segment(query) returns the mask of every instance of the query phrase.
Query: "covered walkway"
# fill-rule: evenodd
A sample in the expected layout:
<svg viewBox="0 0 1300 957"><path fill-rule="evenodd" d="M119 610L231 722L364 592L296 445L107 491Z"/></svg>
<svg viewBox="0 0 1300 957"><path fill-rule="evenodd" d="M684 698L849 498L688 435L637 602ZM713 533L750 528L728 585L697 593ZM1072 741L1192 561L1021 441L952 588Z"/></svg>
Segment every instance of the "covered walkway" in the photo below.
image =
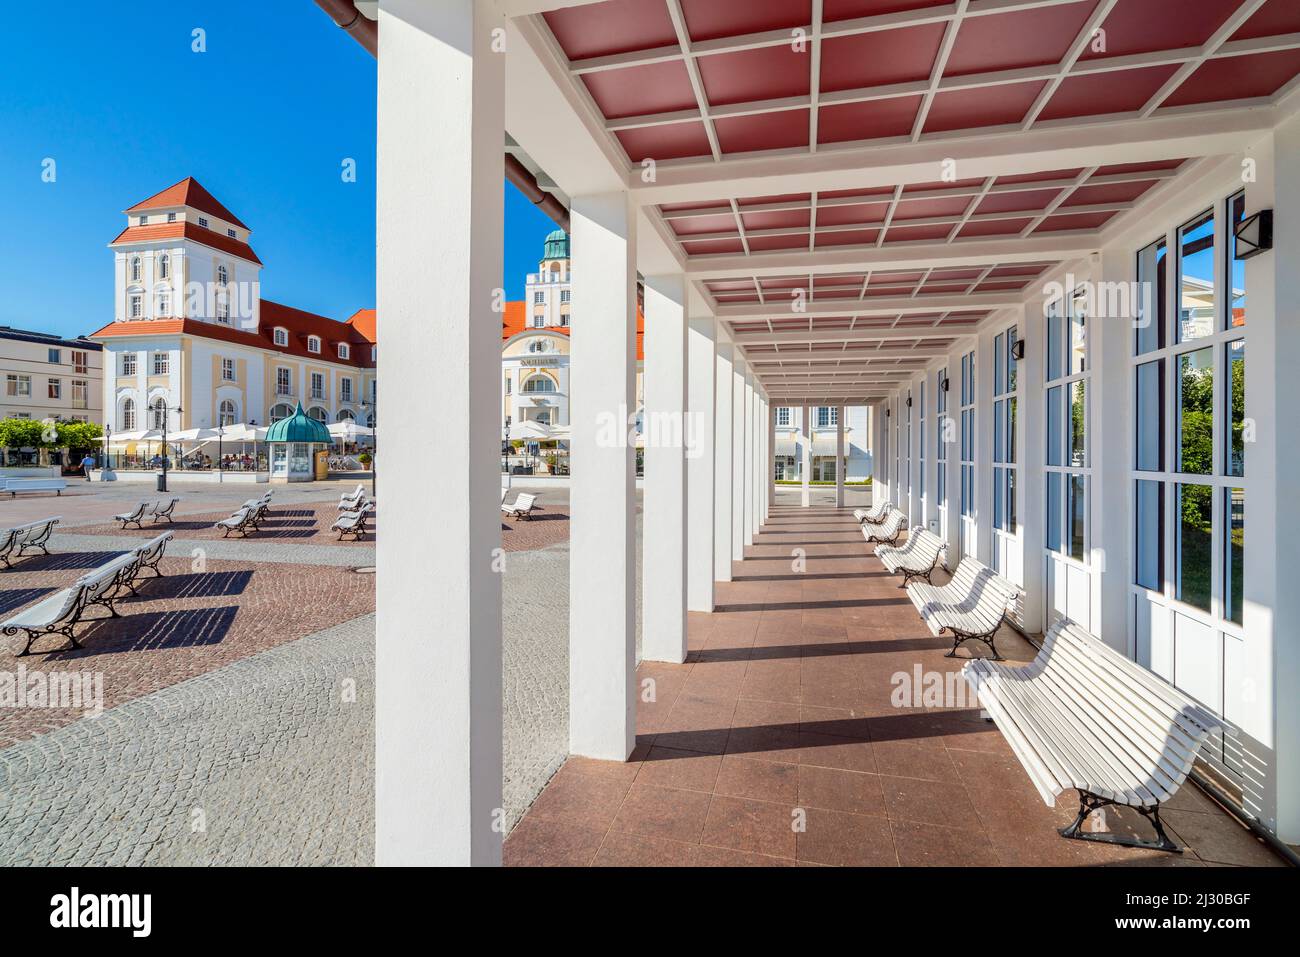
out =
<svg viewBox="0 0 1300 957"><path fill-rule="evenodd" d="M636 750L626 764L570 758L505 842L506 865L773 866L800 864L875 866L1173 864L1279 864L1279 860L1189 784L1166 813L1168 823L1185 855L1062 840L1054 830L1071 822L1075 803L1066 795L1054 809L1045 807L999 733L970 706L898 706L898 690L918 675L955 676L962 662L943 657L951 643L930 636L903 591L866 548L850 509L778 505L720 593L714 615L691 615L688 661L680 666L646 661L637 669L638 686L654 690L638 707ZM997 639L1007 659L1028 661L1034 647L1005 625ZM1144 835L1143 822L1111 811L1109 828ZM806 551L806 570L793 572L791 551Z"/></svg>

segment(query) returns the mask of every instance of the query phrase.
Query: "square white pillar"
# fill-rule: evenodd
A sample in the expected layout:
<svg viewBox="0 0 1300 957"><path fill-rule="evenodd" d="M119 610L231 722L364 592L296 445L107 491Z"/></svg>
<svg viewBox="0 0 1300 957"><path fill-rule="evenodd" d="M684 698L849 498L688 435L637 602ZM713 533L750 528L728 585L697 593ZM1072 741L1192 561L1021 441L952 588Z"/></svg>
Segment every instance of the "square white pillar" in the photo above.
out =
<svg viewBox="0 0 1300 957"><path fill-rule="evenodd" d="M811 447L812 430L811 425L811 417L812 407L805 405L801 409L800 442L801 470L801 506L807 508L810 504L810 475L812 466Z"/></svg>
<svg viewBox="0 0 1300 957"><path fill-rule="evenodd" d="M686 658L687 558L686 547L688 494L686 448L687 403L685 291L684 276L678 274L645 278L645 360L643 432L645 439L644 514L649 519L643 523L643 659L681 664Z"/></svg>
<svg viewBox="0 0 1300 957"><path fill-rule="evenodd" d="M715 461L714 484L714 581L730 582L732 577L733 465L734 423L734 358L735 346L719 341L716 347L716 381L714 429Z"/></svg>
<svg viewBox="0 0 1300 957"><path fill-rule="evenodd" d="M379 359L391 421L386 446L385 505L378 542L375 692L375 855L380 865L499 865L502 835L495 827L502 801L502 664L501 583L494 565L499 547L499 461L500 317L492 303L502 275L504 58L490 49L491 31L503 24L492 3L456 0L432 6L415 0L382 0L380 11L377 147L377 311L385 346ZM413 424L432 409L444 418L437 442L429 442ZM439 508L429 507L431 475L437 475ZM430 303L437 303L438 321L430 321Z"/></svg>
<svg viewBox="0 0 1300 957"><path fill-rule="evenodd" d="M745 541L745 497L744 493L747 472L746 391L748 370L738 351L733 363L732 426L733 431L732 484L731 558L735 561L742 560Z"/></svg>
<svg viewBox="0 0 1300 957"><path fill-rule="evenodd" d="M754 499L754 472L756 439L755 418L755 409L757 398L754 386L752 370L746 372L744 389L745 403L744 418L745 440L745 452L743 473L742 540L742 546L753 544L754 525L753 521Z"/></svg>
<svg viewBox="0 0 1300 957"><path fill-rule="evenodd" d="M845 438L845 406L837 406L836 463L835 470L836 480L835 503L837 508L842 508L844 504Z"/></svg>
<svg viewBox="0 0 1300 957"><path fill-rule="evenodd" d="M754 534L758 534L762 524L765 501L762 484L766 460L766 435L765 418L766 400L760 390L757 394L753 418L754 426L755 446L752 461L752 526Z"/></svg>
<svg viewBox="0 0 1300 957"><path fill-rule="evenodd" d="M711 317L690 319L687 338L688 384L688 416L686 434L689 440L686 458L687 480L687 608L692 611L712 612L714 605L714 545L715 475L714 421L717 358L715 322Z"/></svg>
<svg viewBox="0 0 1300 957"><path fill-rule="evenodd" d="M770 507L774 504L776 487L775 480L775 451L776 447L775 430L775 423L776 407L769 402L766 411L766 450L765 497L764 518L765 522L770 516Z"/></svg>
<svg viewBox="0 0 1300 957"><path fill-rule="evenodd" d="M570 750L575 755L625 761L635 744L635 447L629 439L635 406L636 328L635 213L626 192L574 197L570 214L573 271L572 306L574 314L594 320L576 324L571 335L570 384L571 393L570 658Z"/></svg>

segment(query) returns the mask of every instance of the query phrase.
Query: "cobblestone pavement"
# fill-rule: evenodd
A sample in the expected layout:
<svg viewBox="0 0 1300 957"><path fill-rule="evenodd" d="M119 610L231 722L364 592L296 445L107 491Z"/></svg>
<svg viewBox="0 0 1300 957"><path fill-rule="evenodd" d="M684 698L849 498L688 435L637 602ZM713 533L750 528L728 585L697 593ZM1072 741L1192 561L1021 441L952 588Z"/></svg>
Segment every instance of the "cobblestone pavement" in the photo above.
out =
<svg viewBox="0 0 1300 957"><path fill-rule="evenodd" d="M570 517L566 506L539 504L529 519L522 520L504 517L501 524L502 547L508 552L536 549L568 541L570 528ZM507 496L507 501L514 502L513 493Z"/></svg>
<svg viewBox="0 0 1300 957"><path fill-rule="evenodd" d="M178 531L168 547L169 552L190 555L198 548L210 559L220 559L350 567L375 564L375 552L373 542L341 547L336 544L307 544L251 538L200 540L187 537L185 533ZM50 549L54 553L88 551L124 551L141 545L140 536L83 535L79 533L57 533L51 538ZM21 570L28 559L15 562L14 570Z"/></svg>
<svg viewBox="0 0 1300 957"><path fill-rule="evenodd" d="M0 751L0 864L71 865L182 864L354 865L373 862L373 615L366 615L134 700L108 711ZM345 681L355 681L355 701L344 702Z"/></svg>
<svg viewBox="0 0 1300 957"><path fill-rule="evenodd" d="M57 635L39 639L30 657L22 659L28 673L102 675L103 707L110 708L256 653L374 610L373 578L338 568L209 560L197 567L188 556L163 559L164 578L141 583L138 596L115 603L122 617L109 620L98 608L90 616L104 619L76 629L82 648L63 651L67 642ZM68 585L80 575L114 556L113 552L42 555L0 575L0 607L8 611ZM0 747L69 724L84 715L85 708L8 707L0 709ZM0 654L8 660L22 650L26 639L17 636L0 639Z"/></svg>
<svg viewBox="0 0 1300 957"><path fill-rule="evenodd" d="M172 530L176 535L201 541L242 539L270 542L292 542L296 544L330 544L353 548L373 542L376 514L368 518L369 531L364 542L357 542L350 538L338 542L338 533L329 529L340 515L336 501L292 503L273 502L269 513L260 523L260 528L241 536L238 532L227 535L214 524L232 515L242 503L243 498L221 511L202 513L178 512L173 521L158 523L146 522L139 529L133 525L123 529L120 523L111 523L77 526L77 534L133 538L146 541L165 529Z"/></svg>

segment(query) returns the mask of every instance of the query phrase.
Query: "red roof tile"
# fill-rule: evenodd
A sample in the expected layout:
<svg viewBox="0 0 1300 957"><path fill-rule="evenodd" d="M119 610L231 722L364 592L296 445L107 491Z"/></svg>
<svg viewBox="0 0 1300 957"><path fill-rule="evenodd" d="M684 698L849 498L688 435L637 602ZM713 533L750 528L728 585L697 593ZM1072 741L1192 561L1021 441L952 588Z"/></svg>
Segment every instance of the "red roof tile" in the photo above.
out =
<svg viewBox="0 0 1300 957"><path fill-rule="evenodd" d="M184 238L261 265L260 261L249 245L212 230L187 221L129 226L110 242L110 246L129 243L145 242L177 238Z"/></svg>
<svg viewBox="0 0 1300 957"><path fill-rule="evenodd" d="M527 326L526 302L522 301L507 301L502 323L502 343L525 331L558 333L566 336L570 336L570 328L563 326L548 326L537 328ZM638 306L637 315L637 361L643 361L644 315L642 309Z"/></svg>
<svg viewBox="0 0 1300 957"><path fill-rule="evenodd" d="M250 229L191 176L129 208L126 213L177 206L188 206L210 214L245 229Z"/></svg>

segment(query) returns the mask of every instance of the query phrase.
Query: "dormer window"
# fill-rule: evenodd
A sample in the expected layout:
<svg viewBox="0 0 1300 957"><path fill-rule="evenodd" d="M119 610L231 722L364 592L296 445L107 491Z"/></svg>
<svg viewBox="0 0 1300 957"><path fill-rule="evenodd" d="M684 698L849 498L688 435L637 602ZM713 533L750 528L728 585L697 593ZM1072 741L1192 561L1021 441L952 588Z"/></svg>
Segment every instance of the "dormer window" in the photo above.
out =
<svg viewBox="0 0 1300 957"><path fill-rule="evenodd" d="M289 342L289 338L287 329L280 327L276 327L273 331L273 338L274 344L278 347L287 347Z"/></svg>
<svg viewBox="0 0 1300 957"><path fill-rule="evenodd" d="M167 215L167 222L171 223L175 222L177 218L177 214L174 212L168 212Z"/></svg>
<svg viewBox="0 0 1300 957"><path fill-rule="evenodd" d="M198 219L198 225L204 228L208 228L208 220L204 217L199 216Z"/></svg>
<svg viewBox="0 0 1300 957"><path fill-rule="evenodd" d="M319 354L321 350L321 341L319 337L315 336L309 336L307 340L307 348L310 353Z"/></svg>
<svg viewBox="0 0 1300 957"><path fill-rule="evenodd" d="M137 225L143 226L147 224L148 219L147 215L141 215L137 217Z"/></svg>
<svg viewBox="0 0 1300 957"><path fill-rule="evenodd" d="M237 234L236 235L236 230L232 228L228 228L227 231L229 238L236 238Z"/></svg>
<svg viewBox="0 0 1300 957"><path fill-rule="evenodd" d="M338 343L338 357L341 359L346 360L350 359L350 348L349 344L343 343Z"/></svg>

